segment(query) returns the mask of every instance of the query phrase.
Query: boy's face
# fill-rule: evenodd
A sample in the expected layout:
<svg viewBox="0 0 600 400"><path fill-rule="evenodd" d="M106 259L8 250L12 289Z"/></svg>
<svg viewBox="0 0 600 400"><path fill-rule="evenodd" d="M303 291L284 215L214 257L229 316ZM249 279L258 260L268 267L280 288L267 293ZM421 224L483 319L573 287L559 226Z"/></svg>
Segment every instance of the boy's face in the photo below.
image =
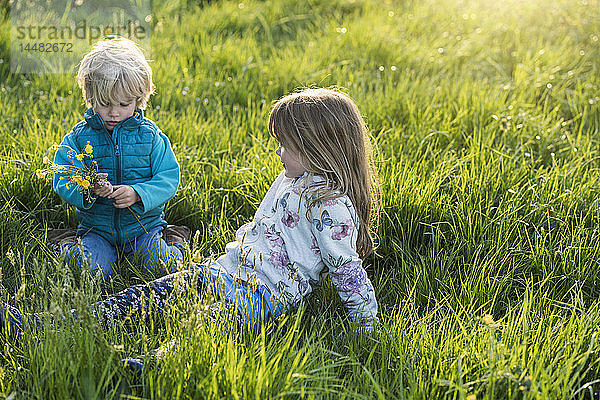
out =
<svg viewBox="0 0 600 400"><path fill-rule="evenodd" d="M106 128L110 132L112 132L115 126L120 122L130 117L134 114L136 107L136 103L135 99L126 99L117 104L97 105L94 110L102 119Z"/></svg>

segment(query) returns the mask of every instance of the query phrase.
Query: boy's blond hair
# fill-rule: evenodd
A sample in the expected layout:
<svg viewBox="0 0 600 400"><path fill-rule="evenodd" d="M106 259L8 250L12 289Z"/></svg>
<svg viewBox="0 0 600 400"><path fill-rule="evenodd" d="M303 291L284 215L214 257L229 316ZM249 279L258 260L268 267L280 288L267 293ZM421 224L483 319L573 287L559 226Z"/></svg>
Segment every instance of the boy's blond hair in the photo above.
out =
<svg viewBox="0 0 600 400"><path fill-rule="evenodd" d="M127 99L133 98L136 102L136 108L145 109L150 96L154 91L154 86L152 82L152 71L139 46L129 39L120 38L99 41L90 52L85 55L80 64L77 76L78 85L82 90L87 107L95 108L100 105L118 104Z"/></svg>

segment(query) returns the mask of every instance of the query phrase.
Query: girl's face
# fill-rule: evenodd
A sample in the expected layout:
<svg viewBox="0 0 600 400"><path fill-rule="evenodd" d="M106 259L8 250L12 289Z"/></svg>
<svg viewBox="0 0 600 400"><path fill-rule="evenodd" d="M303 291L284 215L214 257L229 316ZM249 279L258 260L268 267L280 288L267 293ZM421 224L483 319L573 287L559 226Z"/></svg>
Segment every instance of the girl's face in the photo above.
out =
<svg viewBox="0 0 600 400"><path fill-rule="evenodd" d="M301 164L299 154L296 152L285 148L280 144L275 152L280 158L285 170L285 176L289 178L293 178L298 177L304 174L308 170Z"/></svg>
<svg viewBox="0 0 600 400"><path fill-rule="evenodd" d="M94 110L102 119L106 128L110 132L112 132L115 126L120 122L130 117L134 114L136 107L136 103L135 99L126 99L117 104L110 104L104 105L100 104L95 107Z"/></svg>

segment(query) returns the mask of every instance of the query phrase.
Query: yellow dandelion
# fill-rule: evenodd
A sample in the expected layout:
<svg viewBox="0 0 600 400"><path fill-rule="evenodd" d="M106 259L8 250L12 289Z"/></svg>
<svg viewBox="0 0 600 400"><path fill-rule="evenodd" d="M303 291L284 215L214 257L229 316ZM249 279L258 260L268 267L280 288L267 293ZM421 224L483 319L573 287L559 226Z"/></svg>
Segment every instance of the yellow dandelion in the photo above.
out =
<svg viewBox="0 0 600 400"><path fill-rule="evenodd" d="M84 157L84 155L82 154L77 154L76 156L77 160L82 161Z"/></svg>
<svg viewBox="0 0 600 400"><path fill-rule="evenodd" d="M488 325L492 325L494 322L493 316L489 314L486 314L482 319L484 323Z"/></svg>
<svg viewBox="0 0 600 400"><path fill-rule="evenodd" d="M66 185L67 190L68 189L70 189L70 185L68 182Z"/></svg>
<svg viewBox="0 0 600 400"><path fill-rule="evenodd" d="M74 175L70 177L71 182L72 182L76 184L79 184L81 180L82 179L80 175Z"/></svg>
<svg viewBox="0 0 600 400"><path fill-rule="evenodd" d="M466 400L476 400L477 398L475 394L470 394L466 396Z"/></svg>
<svg viewBox="0 0 600 400"><path fill-rule="evenodd" d="M83 188L84 189L88 189L90 185L90 182L88 180L84 179L83 181L82 179L79 183Z"/></svg>
<svg viewBox="0 0 600 400"><path fill-rule="evenodd" d="M88 141L87 143L88 143L85 147L85 151L87 154L91 154L93 151L93 146L90 145Z"/></svg>
<svg viewBox="0 0 600 400"><path fill-rule="evenodd" d="M64 180L64 178L65 177L61 176L60 175L59 180Z"/></svg>
<svg viewBox="0 0 600 400"><path fill-rule="evenodd" d="M43 164L48 164L50 161L48 157L46 156L44 156L43 159Z"/></svg>
<svg viewBox="0 0 600 400"><path fill-rule="evenodd" d="M45 173L44 172L40 170L36 170L36 174L37 178L41 178L40 179L45 177Z"/></svg>

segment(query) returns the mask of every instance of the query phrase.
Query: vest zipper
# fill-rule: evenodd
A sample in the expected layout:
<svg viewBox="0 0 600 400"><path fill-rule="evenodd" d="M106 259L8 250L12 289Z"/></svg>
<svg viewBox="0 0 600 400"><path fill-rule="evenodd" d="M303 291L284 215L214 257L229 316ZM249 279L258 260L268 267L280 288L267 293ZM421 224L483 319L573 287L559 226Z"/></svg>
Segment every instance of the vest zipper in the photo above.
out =
<svg viewBox="0 0 600 400"><path fill-rule="evenodd" d="M115 177L117 181L116 184L119 185L121 184L121 162L119 145L118 140L118 131L113 131L114 137L115 137L114 150L116 158L116 171ZM119 228L120 209L114 207L114 226L116 235L119 243L121 243L121 232Z"/></svg>

